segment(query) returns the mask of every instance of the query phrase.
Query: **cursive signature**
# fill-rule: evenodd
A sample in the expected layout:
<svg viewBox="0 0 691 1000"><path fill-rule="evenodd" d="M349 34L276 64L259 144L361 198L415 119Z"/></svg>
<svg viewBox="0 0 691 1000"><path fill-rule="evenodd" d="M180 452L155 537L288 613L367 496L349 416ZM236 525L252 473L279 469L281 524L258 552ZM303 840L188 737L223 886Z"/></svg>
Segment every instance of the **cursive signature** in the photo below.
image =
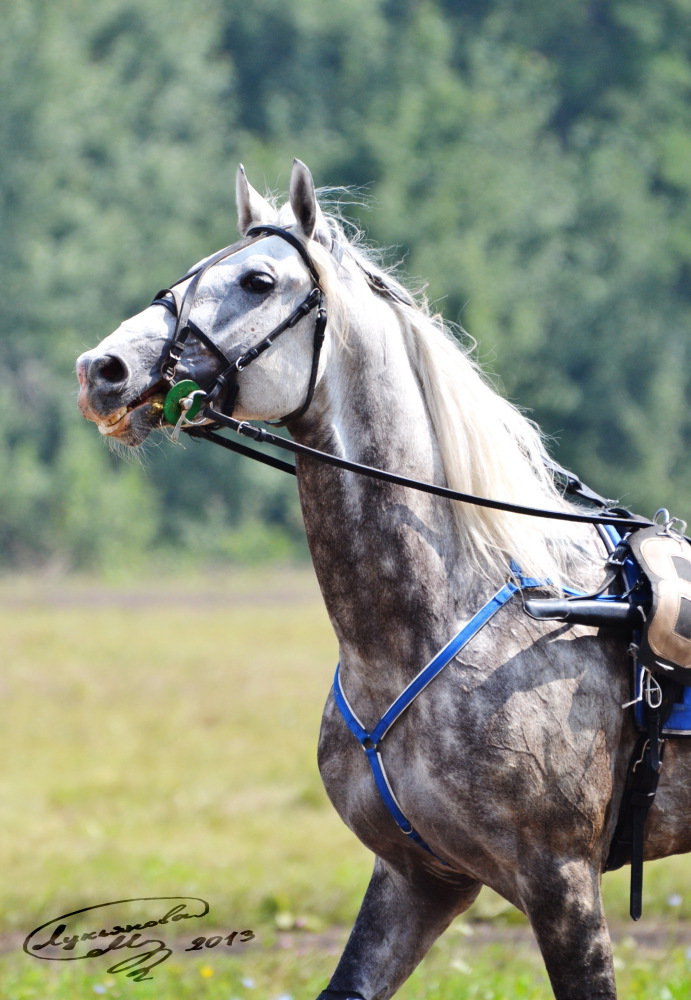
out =
<svg viewBox="0 0 691 1000"><path fill-rule="evenodd" d="M23 950L33 958L52 961L73 961L98 958L127 950L131 951L108 968L109 974L122 972L137 981L154 978L149 973L174 953L163 938L166 930L180 930L183 921L200 919L210 912L209 904L201 898L172 896L168 897L144 897L120 900L88 906L60 916L44 923L32 931L23 942ZM184 950L199 950L199 942L204 942L208 948L224 942L227 946L252 940L255 935L251 930L229 932L225 937L195 938L192 947ZM148 919L135 919L144 908L154 914ZM155 927L157 936L148 936Z"/></svg>

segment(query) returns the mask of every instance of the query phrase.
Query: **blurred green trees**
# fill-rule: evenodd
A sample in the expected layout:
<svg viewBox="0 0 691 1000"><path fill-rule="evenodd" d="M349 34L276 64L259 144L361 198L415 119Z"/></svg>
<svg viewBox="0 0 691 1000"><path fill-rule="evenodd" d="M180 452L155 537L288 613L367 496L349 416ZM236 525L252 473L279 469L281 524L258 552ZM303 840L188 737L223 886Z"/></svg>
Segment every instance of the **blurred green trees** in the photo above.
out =
<svg viewBox="0 0 691 1000"><path fill-rule="evenodd" d="M530 5L502 0L342 0L336 5L313 0L201 0L192 6L183 0L26 0L6 8L0 40L0 161L1 285L0 559L6 568L52 561L68 566L132 565L135 554L184 549L206 559L252 559L300 550L301 528L293 482L195 443L181 450L159 441L138 462L114 456L76 413L73 360L197 258L233 238L232 176L241 159L256 187L282 189L294 154L309 163L319 184L356 186L368 204L350 209L374 243L384 245L451 321L461 323L478 342L478 355L514 401L527 408L555 440L554 454L601 491L649 514L663 502L682 516L689 512L691 250L691 2L681 0L533 0Z"/></svg>

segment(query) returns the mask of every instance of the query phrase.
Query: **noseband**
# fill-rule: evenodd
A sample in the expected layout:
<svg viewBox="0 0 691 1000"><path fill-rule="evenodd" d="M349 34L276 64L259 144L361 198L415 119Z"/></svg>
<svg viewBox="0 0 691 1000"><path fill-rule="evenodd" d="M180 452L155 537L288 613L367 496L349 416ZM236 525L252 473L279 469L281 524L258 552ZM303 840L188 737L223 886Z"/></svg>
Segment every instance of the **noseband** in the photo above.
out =
<svg viewBox="0 0 691 1000"><path fill-rule="evenodd" d="M257 238L268 235L275 235L287 242L297 251L307 268L313 281L313 287L300 304L283 320L255 345L246 349L239 347L236 356L228 355L202 330L189 317L200 282L212 267L243 249L235 245L220 250L199 267L187 273L170 287L160 290L151 304L164 306L176 319L175 330L162 355L160 365L160 377L171 386L171 391L179 384L178 371L190 336L194 337L221 361L223 367L209 386L201 389L207 402L226 414L232 416L239 390L238 375L270 347L281 334L295 326L301 319L316 308L311 367L305 401L297 408L276 422L278 426L303 416L312 402L327 319L323 292L320 286L318 273L304 244L291 232L278 226L262 225L249 229L247 236ZM191 278L186 290L181 294L177 286ZM189 385L196 385L190 382L184 394L189 395Z"/></svg>

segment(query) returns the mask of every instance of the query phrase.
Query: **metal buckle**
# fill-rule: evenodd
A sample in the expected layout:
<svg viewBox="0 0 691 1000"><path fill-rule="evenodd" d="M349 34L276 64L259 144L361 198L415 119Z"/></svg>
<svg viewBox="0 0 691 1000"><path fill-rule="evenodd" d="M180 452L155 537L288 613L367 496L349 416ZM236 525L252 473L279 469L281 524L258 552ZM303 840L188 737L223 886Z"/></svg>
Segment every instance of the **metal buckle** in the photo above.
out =
<svg viewBox="0 0 691 1000"><path fill-rule="evenodd" d="M662 507L657 510L653 518L653 522L662 528L660 534L685 536L687 530L687 521L672 516L667 508Z"/></svg>

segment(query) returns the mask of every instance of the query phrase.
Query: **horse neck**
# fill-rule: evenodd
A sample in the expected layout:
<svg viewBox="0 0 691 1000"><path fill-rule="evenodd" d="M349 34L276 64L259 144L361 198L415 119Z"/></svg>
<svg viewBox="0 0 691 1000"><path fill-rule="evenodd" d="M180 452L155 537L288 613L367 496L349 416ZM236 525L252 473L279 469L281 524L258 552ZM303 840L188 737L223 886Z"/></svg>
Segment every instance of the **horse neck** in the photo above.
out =
<svg viewBox="0 0 691 1000"><path fill-rule="evenodd" d="M318 580L341 647L341 662L348 671L350 689L380 687L383 679L394 688L407 681L447 639L466 602L472 602L479 582L467 572L462 543L448 502L424 494L335 470L308 460L298 462L298 482L307 536ZM420 386L408 358L394 312L383 302L372 295L365 316L352 315L346 344L334 347L308 417L292 432L302 442L361 462L428 481L444 482L440 453Z"/></svg>

